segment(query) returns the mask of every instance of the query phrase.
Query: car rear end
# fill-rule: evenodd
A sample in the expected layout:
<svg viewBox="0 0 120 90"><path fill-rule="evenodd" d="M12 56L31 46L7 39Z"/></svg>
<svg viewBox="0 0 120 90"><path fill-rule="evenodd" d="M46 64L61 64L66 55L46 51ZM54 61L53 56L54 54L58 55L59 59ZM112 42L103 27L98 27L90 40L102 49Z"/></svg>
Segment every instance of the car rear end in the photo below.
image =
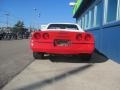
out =
<svg viewBox="0 0 120 90"><path fill-rule="evenodd" d="M41 31L35 32L32 34L31 43L30 45L33 52L39 52L44 53L55 54L70 55L85 54L92 54L94 50L94 38L92 34L91 33L83 32L78 32L68 31L70 30L66 31L62 31L58 30L57 31L51 30L47 31L47 30L45 31Z"/></svg>

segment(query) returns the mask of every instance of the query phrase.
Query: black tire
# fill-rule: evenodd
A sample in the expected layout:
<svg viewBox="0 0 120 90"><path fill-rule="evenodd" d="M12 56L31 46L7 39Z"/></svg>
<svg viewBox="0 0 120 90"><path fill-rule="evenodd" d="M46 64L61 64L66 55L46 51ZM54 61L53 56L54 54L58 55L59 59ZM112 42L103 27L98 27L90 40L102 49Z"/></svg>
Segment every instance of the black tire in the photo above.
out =
<svg viewBox="0 0 120 90"><path fill-rule="evenodd" d="M44 53L34 52L33 51L33 55L34 59L43 59L44 57Z"/></svg>
<svg viewBox="0 0 120 90"><path fill-rule="evenodd" d="M84 61L85 60L89 61L90 60L92 55L90 54L84 54L86 55L82 55L81 57Z"/></svg>

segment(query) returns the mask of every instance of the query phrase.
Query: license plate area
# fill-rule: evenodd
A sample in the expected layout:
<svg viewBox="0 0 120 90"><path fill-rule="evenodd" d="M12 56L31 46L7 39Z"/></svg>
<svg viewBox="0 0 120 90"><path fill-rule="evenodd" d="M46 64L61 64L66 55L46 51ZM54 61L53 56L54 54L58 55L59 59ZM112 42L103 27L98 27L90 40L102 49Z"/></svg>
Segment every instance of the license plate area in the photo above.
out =
<svg viewBox="0 0 120 90"><path fill-rule="evenodd" d="M54 41L54 46L65 46L63 47L67 46L70 46L71 45L71 41L69 40L65 40L57 39L55 40Z"/></svg>

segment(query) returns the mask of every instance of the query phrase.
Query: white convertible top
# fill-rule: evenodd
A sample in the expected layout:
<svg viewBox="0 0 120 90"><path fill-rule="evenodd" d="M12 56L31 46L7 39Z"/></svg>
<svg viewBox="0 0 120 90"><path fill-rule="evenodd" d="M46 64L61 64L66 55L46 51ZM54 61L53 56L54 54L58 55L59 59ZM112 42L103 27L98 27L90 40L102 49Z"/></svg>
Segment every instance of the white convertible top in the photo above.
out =
<svg viewBox="0 0 120 90"><path fill-rule="evenodd" d="M79 30L70 30L68 31L80 32L84 32L84 31L78 24L72 23L49 23L49 25L48 23L44 29L41 30L43 31L50 30L52 30L47 28L52 24L59 24L72 25L76 25L77 26ZM60 30L67 31L69 30L63 29ZM56 30L58 30L57 28Z"/></svg>

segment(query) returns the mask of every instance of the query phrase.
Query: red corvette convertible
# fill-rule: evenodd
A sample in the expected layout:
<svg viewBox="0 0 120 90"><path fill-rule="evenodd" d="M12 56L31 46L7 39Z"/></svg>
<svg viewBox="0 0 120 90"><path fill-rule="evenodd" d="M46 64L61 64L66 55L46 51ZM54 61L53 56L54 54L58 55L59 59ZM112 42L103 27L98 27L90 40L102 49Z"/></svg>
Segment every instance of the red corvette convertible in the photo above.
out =
<svg viewBox="0 0 120 90"><path fill-rule="evenodd" d="M58 23L56 24L52 23L47 25L46 29L44 29L40 31L33 32L31 38L30 42L30 46L33 52L33 57L36 59L40 58L39 59L44 57L44 54L52 54L69 55L82 55L88 58L90 58L90 57L94 51L94 38L92 34L87 32L85 32L76 24L62 23Z"/></svg>

